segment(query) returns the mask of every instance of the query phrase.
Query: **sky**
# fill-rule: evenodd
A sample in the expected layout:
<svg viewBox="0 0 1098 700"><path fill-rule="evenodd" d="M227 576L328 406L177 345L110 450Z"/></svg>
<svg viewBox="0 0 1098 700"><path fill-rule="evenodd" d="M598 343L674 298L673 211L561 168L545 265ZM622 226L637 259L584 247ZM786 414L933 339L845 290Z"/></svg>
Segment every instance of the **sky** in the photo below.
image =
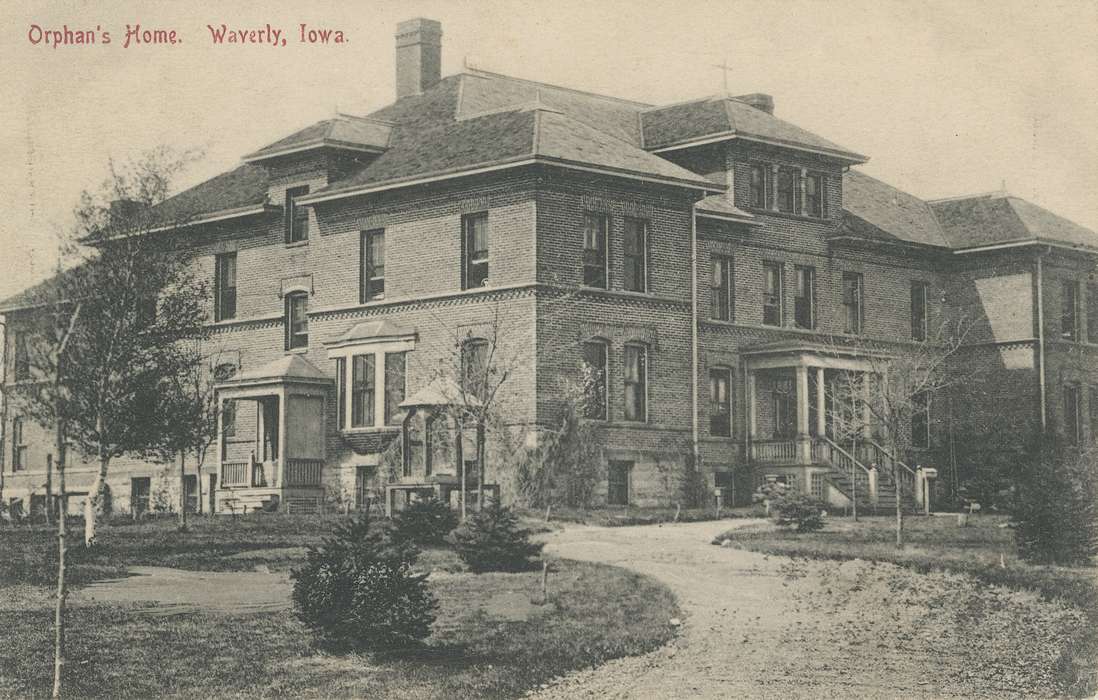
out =
<svg viewBox="0 0 1098 700"><path fill-rule="evenodd" d="M178 179L181 189L236 166L243 155L337 111L361 114L392 102L394 90L394 32L397 22L421 15L443 25L443 75L459 72L463 65L653 103L670 103L722 92L725 62L730 93L766 92L774 96L776 115L871 158L860 170L923 198L1006 190L1098 231L1098 4L1095 0L808 1L742 0L672 2L448 0L441 2L320 1L188 2L54 1L29 9L11 0L0 0L0 64L6 67L0 91L0 187L7 212L0 220L0 299L50 275L58 234L72 229L72 212L82 191L102 183L110 160L125 161L164 144L177 150L202 149L203 157ZM247 28L281 27L288 45L213 45L207 25ZM47 46L34 26L47 30L110 31L112 44ZM123 46L127 25L177 31L178 44ZM299 43L300 25L343 31L346 44Z"/></svg>

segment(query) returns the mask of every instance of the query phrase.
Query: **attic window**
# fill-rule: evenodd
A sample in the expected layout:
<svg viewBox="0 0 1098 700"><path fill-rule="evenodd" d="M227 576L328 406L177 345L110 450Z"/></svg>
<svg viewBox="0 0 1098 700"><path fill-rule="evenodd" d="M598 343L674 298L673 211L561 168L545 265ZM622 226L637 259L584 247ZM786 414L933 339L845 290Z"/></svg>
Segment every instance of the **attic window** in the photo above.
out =
<svg viewBox="0 0 1098 700"><path fill-rule="evenodd" d="M285 239L287 244L307 241L309 237L309 226L308 207L296 205L296 199L309 193L309 186L301 186L285 190L285 226L286 230Z"/></svg>

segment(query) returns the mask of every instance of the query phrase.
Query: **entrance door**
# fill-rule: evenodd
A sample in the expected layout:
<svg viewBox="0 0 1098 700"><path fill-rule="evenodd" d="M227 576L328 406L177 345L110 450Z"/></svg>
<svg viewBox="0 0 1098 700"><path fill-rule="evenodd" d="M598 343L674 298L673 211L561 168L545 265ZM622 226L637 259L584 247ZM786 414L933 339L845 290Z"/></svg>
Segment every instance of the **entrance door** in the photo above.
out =
<svg viewBox="0 0 1098 700"><path fill-rule="evenodd" d="M198 475L190 474L192 475L184 475L183 479L184 497L184 506L187 513L197 513L199 500L198 489Z"/></svg>
<svg viewBox="0 0 1098 700"><path fill-rule="evenodd" d="M217 485L217 473L212 473L208 475L208 487L207 491L208 507L208 513L213 514L215 513L216 499L215 493Z"/></svg>
<svg viewBox="0 0 1098 700"><path fill-rule="evenodd" d="M633 461L610 461L607 500L608 505L629 505L629 481L630 473L633 467Z"/></svg>
<svg viewBox="0 0 1098 700"><path fill-rule="evenodd" d="M141 515L149 510L149 505L151 486L151 481L149 477L136 477L131 479L131 512L136 517Z"/></svg>

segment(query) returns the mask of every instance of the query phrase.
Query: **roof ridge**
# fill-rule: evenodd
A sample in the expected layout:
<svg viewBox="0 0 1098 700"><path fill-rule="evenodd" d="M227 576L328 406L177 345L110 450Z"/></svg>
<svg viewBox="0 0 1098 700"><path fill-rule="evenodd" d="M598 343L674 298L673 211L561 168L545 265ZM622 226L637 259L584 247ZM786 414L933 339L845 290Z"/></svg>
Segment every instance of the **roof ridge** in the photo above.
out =
<svg viewBox="0 0 1098 700"><path fill-rule="evenodd" d="M530 79L513 76L477 68L466 67L459 75L469 75L473 77L490 78L499 78L541 86L563 91L627 104L641 108L652 107L649 103L588 91Z"/></svg>
<svg viewBox="0 0 1098 700"><path fill-rule="evenodd" d="M682 100L665 104L651 105L641 110L641 113L645 113L658 110L695 103L706 102L718 100L730 99L729 96L719 93L715 93L710 95Z"/></svg>

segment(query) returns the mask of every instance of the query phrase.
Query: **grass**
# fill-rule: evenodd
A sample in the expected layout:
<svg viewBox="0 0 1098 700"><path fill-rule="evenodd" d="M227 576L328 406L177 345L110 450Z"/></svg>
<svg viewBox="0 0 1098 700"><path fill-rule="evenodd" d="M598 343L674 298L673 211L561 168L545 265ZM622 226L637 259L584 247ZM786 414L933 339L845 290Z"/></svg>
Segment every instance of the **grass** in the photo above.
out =
<svg viewBox="0 0 1098 700"><path fill-rule="evenodd" d="M668 620L680 614L669 590L651 580L613 567L569 561L555 561L549 579L549 605L541 605L540 572L470 575L452 551L441 547L423 551L418 566L433 571L430 584L440 603L437 622L421 650L401 659L374 655L331 656L314 648L304 626L288 613L237 615L206 613L157 615L124 606L74 605L68 613L67 694L73 697L230 696L248 695L426 697L514 697L558 675L620 657L648 652L668 642L675 633ZM90 554L75 546L73 576L79 583L119 575L129 564L164 565L203 570L250 570L258 564L286 569L300 561L306 545L319 541L332 527L331 519L259 515L240 519L197 519L190 533L178 534L170 521L101 528L99 546ZM0 654L0 697L47 696L51 683L52 619L48 586L53 580L48 560L54 544L46 528L7 528L0 531L0 559L16 565L0 567L0 627L7 642Z"/></svg>
<svg viewBox="0 0 1098 700"><path fill-rule="evenodd" d="M955 518L944 516L905 518L905 545L901 549L895 546L894 520L890 517L864 517L858 520L832 518L826 521L825 529L817 532L800 534L785 530L753 528L731 530L717 537L715 543L726 540L741 548L764 553L814 559L841 560L861 559L892 563L921 572L948 571L971 575L983 583L1021 590L1032 590L1049 600L1062 600L1080 609L1091 623L1071 645L1067 684L1078 694L1088 696L1098 690L1098 570L1092 567L1033 566L1017 557L1011 528L1005 527L1007 520L1004 516L984 515L971 518L968 527L959 527Z"/></svg>

